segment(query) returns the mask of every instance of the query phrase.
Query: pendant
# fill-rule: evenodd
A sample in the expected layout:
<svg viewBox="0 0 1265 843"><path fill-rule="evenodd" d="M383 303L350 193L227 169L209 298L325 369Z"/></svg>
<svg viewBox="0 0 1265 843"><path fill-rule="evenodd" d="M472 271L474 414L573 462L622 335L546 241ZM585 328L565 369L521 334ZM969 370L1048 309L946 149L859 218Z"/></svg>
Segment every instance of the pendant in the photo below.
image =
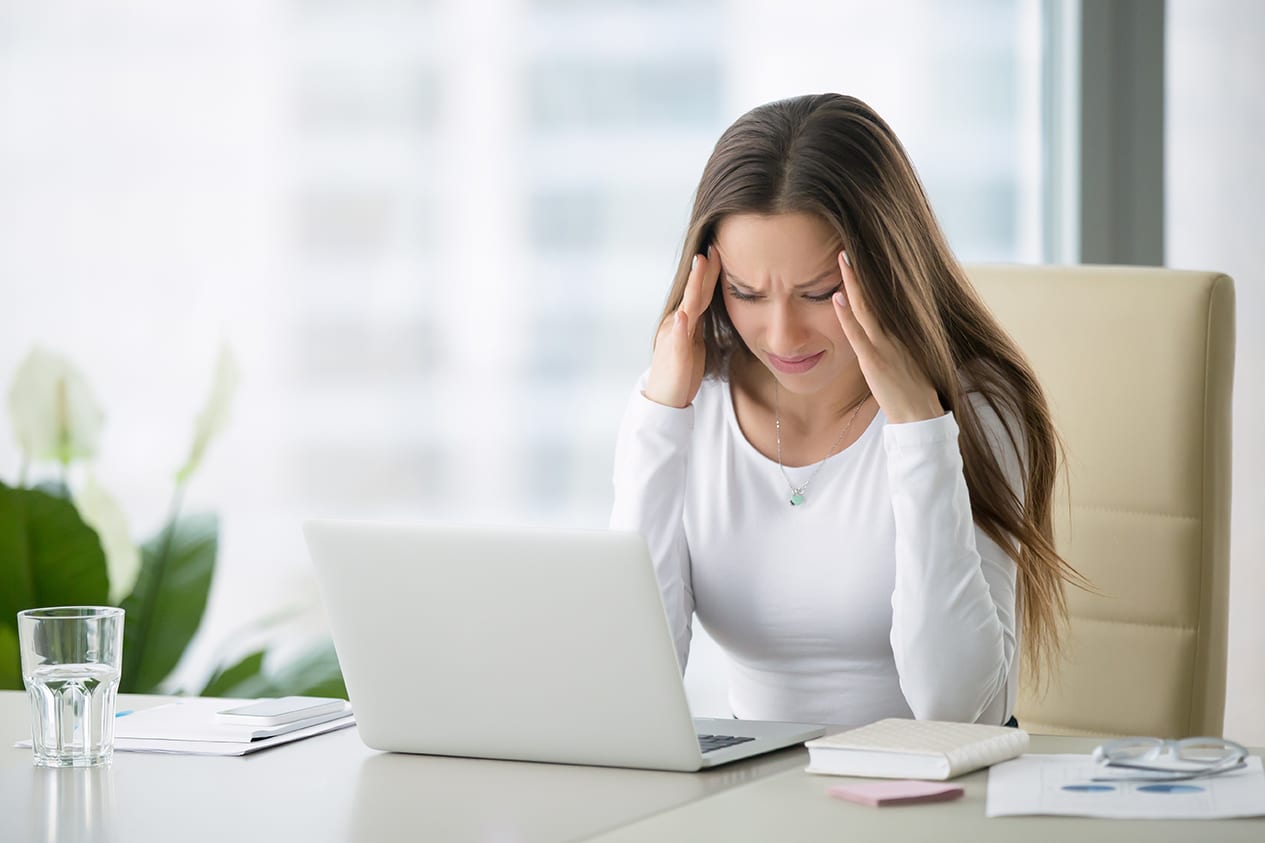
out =
<svg viewBox="0 0 1265 843"><path fill-rule="evenodd" d="M789 499L791 506L798 506L803 504L805 500L805 496L801 492L795 491Z"/></svg>

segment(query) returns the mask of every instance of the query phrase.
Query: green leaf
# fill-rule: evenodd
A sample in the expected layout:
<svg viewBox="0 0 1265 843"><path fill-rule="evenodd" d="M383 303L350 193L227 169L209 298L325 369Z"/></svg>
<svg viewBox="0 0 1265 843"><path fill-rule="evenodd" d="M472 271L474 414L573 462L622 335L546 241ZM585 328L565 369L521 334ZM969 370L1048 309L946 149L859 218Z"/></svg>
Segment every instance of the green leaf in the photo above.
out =
<svg viewBox="0 0 1265 843"><path fill-rule="evenodd" d="M199 695L238 698L279 697L292 695L349 698L332 643L326 642L302 654L271 676L263 672L264 650L252 653L230 667L218 671L201 691Z"/></svg>
<svg viewBox="0 0 1265 843"><path fill-rule="evenodd" d="M24 686L21 674L19 643L17 632L8 626L0 625L0 690L22 690Z"/></svg>
<svg viewBox="0 0 1265 843"><path fill-rule="evenodd" d="M126 612L121 692L151 693L175 667L200 624L206 605L218 548L218 520L213 514L183 516L172 521L155 537L143 545L141 570L132 593L122 604Z"/></svg>
<svg viewBox="0 0 1265 843"><path fill-rule="evenodd" d="M279 670L272 680L273 691L279 696L289 695L349 698L332 641L315 648Z"/></svg>
<svg viewBox="0 0 1265 843"><path fill-rule="evenodd" d="M232 666L218 670L197 695L199 696L238 697L253 695L253 686L267 684L261 672L265 651L261 650L248 655ZM236 692L237 688L245 686L246 692Z"/></svg>
<svg viewBox="0 0 1265 843"><path fill-rule="evenodd" d="M85 524L71 503L36 489L15 489L0 483L0 626L11 630L15 640L17 633L17 612L30 608L65 605L105 605L108 598L108 583L105 557L97 534ZM0 667L0 678L8 674Z"/></svg>
<svg viewBox="0 0 1265 843"><path fill-rule="evenodd" d="M104 605L108 598L108 584L103 552L97 534L84 523L73 505L63 497L38 489L12 488L0 483L0 689L22 689L16 614L21 610L45 606L70 605Z"/></svg>
<svg viewBox="0 0 1265 843"><path fill-rule="evenodd" d="M54 497L73 502L72 496L69 488L66 483L60 480L47 480L37 484L32 488L44 492Z"/></svg>

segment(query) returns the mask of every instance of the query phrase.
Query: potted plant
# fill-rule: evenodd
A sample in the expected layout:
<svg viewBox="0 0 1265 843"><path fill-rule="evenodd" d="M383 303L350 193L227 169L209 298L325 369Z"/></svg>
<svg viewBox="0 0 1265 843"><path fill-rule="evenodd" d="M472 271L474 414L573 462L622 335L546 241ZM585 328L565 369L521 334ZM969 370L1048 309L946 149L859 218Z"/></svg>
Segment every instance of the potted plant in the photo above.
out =
<svg viewBox="0 0 1265 843"><path fill-rule="evenodd" d="M120 691L142 693L159 691L181 659L202 622L215 568L219 543L219 521L215 514L183 512L184 494L212 439L225 427L240 371L227 347L219 353L209 399L197 418L189 454L174 476L171 506L159 532L137 545L131 539L122 509L95 476L91 464L99 449L104 414L85 377L62 355L36 347L19 366L9 396L9 409L23 461L15 486L0 482L0 689L22 689L15 613L26 608L60 605L119 605L126 611ZM264 671L265 651L259 650L215 671L198 693L223 696L273 696L291 694L347 696L332 648L325 644L271 673ZM43 462L60 466L60 480L27 485L30 466Z"/></svg>

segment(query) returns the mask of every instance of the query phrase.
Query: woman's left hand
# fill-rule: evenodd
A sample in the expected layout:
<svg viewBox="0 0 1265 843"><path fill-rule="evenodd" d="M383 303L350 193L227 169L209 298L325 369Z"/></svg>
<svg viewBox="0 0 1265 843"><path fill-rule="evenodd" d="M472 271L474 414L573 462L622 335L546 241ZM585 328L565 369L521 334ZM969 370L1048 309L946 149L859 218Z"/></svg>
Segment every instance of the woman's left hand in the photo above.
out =
<svg viewBox="0 0 1265 843"><path fill-rule="evenodd" d="M889 421L893 423L906 423L941 417L945 412L934 387L903 344L886 333L868 306L845 252L841 251L837 257L843 278L843 289L832 296L835 313L856 356L867 384Z"/></svg>

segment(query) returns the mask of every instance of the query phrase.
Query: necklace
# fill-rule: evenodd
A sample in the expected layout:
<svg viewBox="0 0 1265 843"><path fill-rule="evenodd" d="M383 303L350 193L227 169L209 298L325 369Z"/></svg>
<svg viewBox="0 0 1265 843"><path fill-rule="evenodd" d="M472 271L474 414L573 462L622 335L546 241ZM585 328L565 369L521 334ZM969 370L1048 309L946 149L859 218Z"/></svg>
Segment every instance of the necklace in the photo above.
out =
<svg viewBox="0 0 1265 843"><path fill-rule="evenodd" d="M789 502L791 506L799 506L806 502L805 492L807 488L828 461L834 454L836 448L850 429L856 417L872 393L867 391L849 417L848 421L834 441L825 455L805 482L798 486L792 483L786 472L782 460L782 443L780 425L780 410L778 385L775 380L775 426L778 464L783 477L791 491Z"/></svg>

